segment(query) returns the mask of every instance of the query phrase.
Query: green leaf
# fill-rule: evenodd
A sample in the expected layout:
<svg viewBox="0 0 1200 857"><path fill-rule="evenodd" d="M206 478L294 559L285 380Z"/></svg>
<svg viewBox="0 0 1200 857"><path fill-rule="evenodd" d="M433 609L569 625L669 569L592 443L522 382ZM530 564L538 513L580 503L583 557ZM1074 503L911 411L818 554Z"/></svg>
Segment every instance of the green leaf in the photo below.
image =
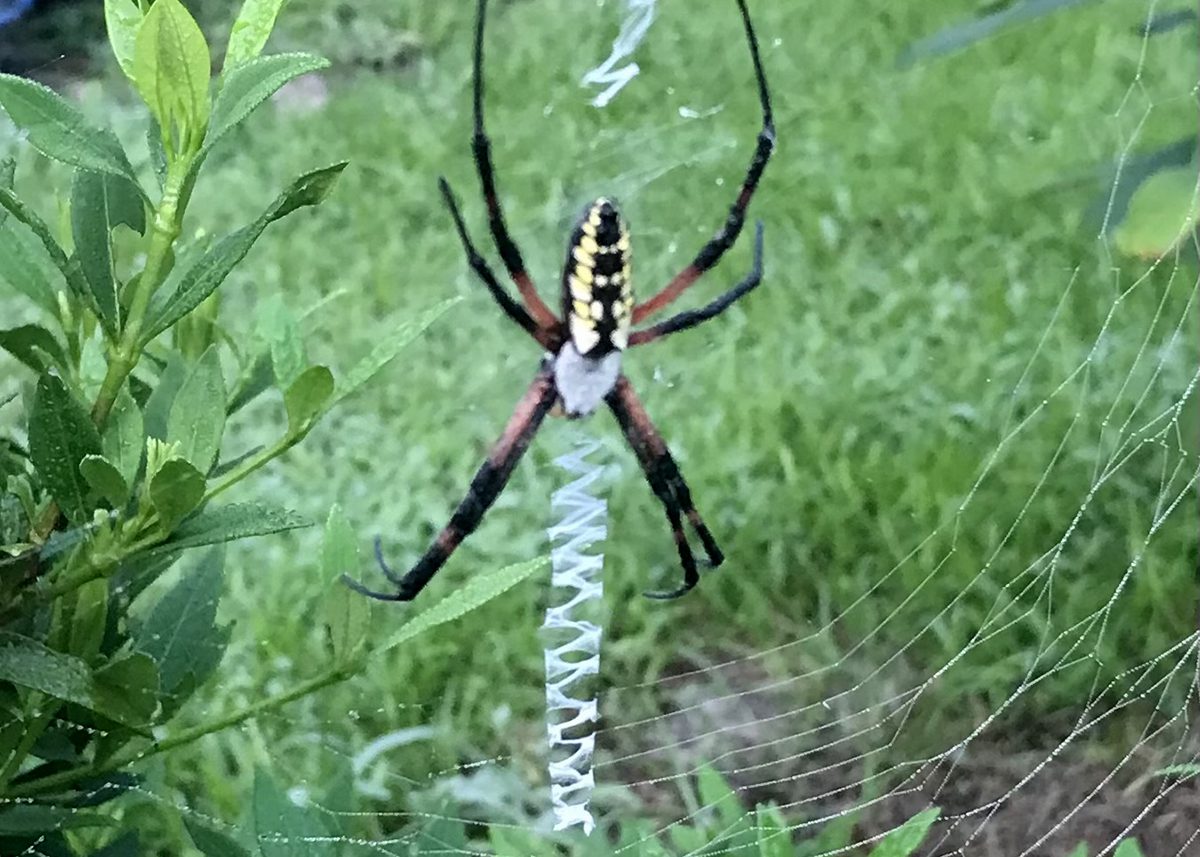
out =
<svg viewBox="0 0 1200 857"><path fill-rule="evenodd" d="M213 345L208 348L197 363L175 397L171 407L167 425L167 443L178 442L180 454L202 474L209 473L218 455L225 422L225 389L217 346Z"/></svg>
<svg viewBox="0 0 1200 857"><path fill-rule="evenodd" d="M440 302L414 318L402 322L392 336L375 347L370 354L349 371L339 386L330 407L336 404L363 386L444 313L462 299L457 297Z"/></svg>
<svg viewBox="0 0 1200 857"><path fill-rule="evenodd" d="M99 317L111 339L115 339L121 326L116 277L113 268L111 233L122 222L140 234L145 231L145 210L139 189L123 177L77 169L71 186L71 221L76 255L99 312Z"/></svg>
<svg viewBox="0 0 1200 857"><path fill-rule="evenodd" d="M122 387L109 414L102 437L103 455L117 470L127 485L132 486L136 480L145 446L145 437L142 414L127 387Z"/></svg>
<svg viewBox="0 0 1200 857"><path fill-rule="evenodd" d="M148 341L173 325L205 300L224 280L229 273L246 255L253 244L270 223L283 217L300 207L319 204L329 193L337 177L347 164L345 161L302 175L254 222L225 237L210 249L181 276L177 289L163 305L154 321L148 326L144 341Z"/></svg>
<svg viewBox="0 0 1200 857"><path fill-rule="evenodd" d="M699 800L706 811L714 815L717 820L717 827L724 828L735 824L744 816L740 800L721 773L706 763L700 769L697 776L697 789Z"/></svg>
<svg viewBox="0 0 1200 857"><path fill-rule="evenodd" d="M49 88L22 77L0 73L0 105L16 125L27 133L30 144L48 157L80 168L122 176L136 184L136 176L115 134L109 129L92 126L77 109Z"/></svg>
<svg viewBox="0 0 1200 857"><path fill-rule="evenodd" d="M275 24L276 18L285 0L245 0L231 30L225 58L225 73L252 60L260 54Z"/></svg>
<svg viewBox="0 0 1200 857"><path fill-rule="evenodd" d="M44 484L70 522L78 526L89 522L88 487L79 470L79 464L85 456L101 454L100 438L88 414L80 403L76 401L58 376L46 374L39 379L29 424L30 457Z"/></svg>
<svg viewBox="0 0 1200 857"><path fill-rule="evenodd" d="M1089 857L1089 848L1086 841L1080 841L1077 845L1070 853L1067 857Z"/></svg>
<svg viewBox="0 0 1200 857"><path fill-rule="evenodd" d="M49 806L37 804L17 804L0 811L0 835L26 835L67 829L111 826L113 821L99 814L86 812L71 808Z"/></svg>
<svg viewBox="0 0 1200 857"><path fill-rule="evenodd" d="M284 394L284 401L288 419L288 435L294 437L301 437L309 431L323 412L334 391L335 382L329 368L322 366L312 366L307 369L289 386Z"/></svg>
<svg viewBox="0 0 1200 857"><path fill-rule="evenodd" d="M0 225L0 284L7 282L12 289L23 295L44 311L52 315L58 311L56 289L52 286L45 267L27 238L7 225ZM0 221L7 217L7 210L0 205Z"/></svg>
<svg viewBox="0 0 1200 857"><path fill-rule="evenodd" d="M130 485L119 470L103 456L89 455L83 458L80 465L80 471L90 487L114 508L122 508L128 500L130 495Z"/></svg>
<svg viewBox="0 0 1200 857"><path fill-rule="evenodd" d="M159 683L162 694L169 696L176 692L190 675L194 676L196 659L223 639L215 622L217 608L223 587L224 553L222 548L214 548L206 553L196 565L182 577L180 581L159 600L137 632L134 641L134 648L152 658L158 666Z"/></svg>
<svg viewBox="0 0 1200 857"><path fill-rule="evenodd" d="M81 659L52 650L36 640L6 631L0 631L0 679L24 687L36 690L54 698L93 708L92 677L87 664Z"/></svg>
<svg viewBox="0 0 1200 857"><path fill-rule="evenodd" d="M37 325L29 324L6 330L0 330L0 348L9 352L19 361L40 374L56 368L63 372L71 365L63 347L49 330Z"/></svg>
<svg viewBox="0 0 1200 857"><path fill-rule="evenodd" d="M99 315L94 298L78 264L69 259L54 237L53 233L45 222L8 189L0 188L0 206L31 230L41 243L53 263L63 275L70 290L90 308Z"/></svg>
<svg viewBox="0 0 1200 857"><path fill-rule="evenodd" d="M66 598L59 600L59 604L69 603L68 653L80 657L90 663L100 651L107 623L109 593L108 580L99 577L82 585Z"/></svg>
<svg viewBox="0 0 1200 857"><path fill-rule="evenodd" d="M870 857L908 857L918 849L926 837L930 828L940 815L940 808L932 807L914 816L883 838L870 853Z"/></svg>
<svg viewBox="0 0 1200 857"><path fill-rule="evenodd" d="M292 511L259 503L238 503L214 508L208 507L185 521L174 533L170 540L146 552L142 557L175 552L188 548L222 543L255 536L271 534L311 526L312 522Z"/></svg>
<svg viewBox="0 0 1200 857"><path fill-rule="evenodd" d="M1143 852L1135 838L1130 837L1121 841L1113 853L1113 857L1143 857Z"/></svg>
<svg viewBox="0 0 1200 857"><path fill-rule="evenodd" d="M390 650L437 626L457 619L500 595L548 565L549 560L543 557L474 577L456 592L416 616L397 631L385 642L380 651Z"/></svg>
<svg viewBox="0 0 1200 857"><path fill-rule="evenodd" d="M157 120L169 148L176 156L197 152L207 127L211 105L209 93L211 62L208 46L200 29L188 11L176 0L157 0L146 14L136 37L133 80L141 96Z"/></svg>
<svg viewBox="0 0 1200 857"><path fill-rule="evenodd" d="M98 850L91 853L88 857L141 857L144 853L141 847L137 831L131 831L114 840Z"/></svg>
<svg viewBox="0 0 1200 857"><path fill-rule="evenodd" d="M263 302L260 323L262 335L267 339L274 375L279 386L285 390L298 378L307 363L303 339L296 319L280 295L276 295Z"/></svg>
<svg viewBox="0 0 1200 857"><path fill-rule="evenodd" d="M172 352L163 368L151 394L144 406L144 427L146 436L165 441L169 417L175 398L189 374L187 366L183 359L178 353Z"/></svg>
<svg viewBox="0 0 1200 857"><path fill-rule="evenodd" d="M322 569L324 577L332 583L323 601L323 614L335 660L343 662L351 658L365 642L371 618L371 601L341 583L339 576L359 566L359 556L355 535L340 506L335 504L331 509L325 527L322 549Z"/></svg>
<svg viewBox="0 0 1200 857"><path fill-rule="evenodd" d="M250 851L245 848L233 838L209 825L187 815L183 815L183 822L196 848L207 857L251 857Z"/></svg>
<svg viewBox="0 0 1200 857"><path fill-rule="evenodd" d="M119 65L126 76L132 81L135 75L134 62L137 34L142 22L142 13L137 3L132 0L104 0L106 26L109 41Z"/></svg>
<svg viewBox="0 0 1200 857"><path fill-rule="evenodd" d="M1115 230L1114 241L1118 249L1124 254L1150 259L1158 259L1170 253L1177 244L1193 234L1200 219L1200 175L1195 163L1181 168L1164 169L1149 176L1132 194L1127 212Z"/></svg>
<svg viewBox="0 0 1200 857"><path fill-rule="evenodd" d="M258 769L255 774L253 802L255 836L262 857L337 857L341 844L331 839L316 810L297 806L263 769Z"/></svg>
<svg viewBox="0 0 1200 857"><path fill-rule="evenodd" d="M153 657L145 653L136 651L124 655L96 670L94 690L98 710L107 716L124 724L143 729L151 724L159 705L160 679L158 667Z"/></svg>
<svg viewBox="0 0 1200 857"><path fill-rule="evenodd" d="M756 822L755 826L757 837L758 857L793 857L795 852L786 820L776 806L760 804L756 810Z"/></svg>
<svg viewBox="0 0 1200 857"><path fill-rule="evenodd" d="M1171 777L1175 777L1181 780L1190 779L1200 777L1200 764L1192 763L1181 763L1166 766L1155 771L1155 776Z"/></svg>
<svg viewBox="0 0 1200 857"><path fill-rule="evenodd" d="M896 63L902 68L910 66L921 60L953 53L985 39L1008 27L1024 23L1092 0L1025 0L1005 6L999 11L981 16L943 29L906 47L900 55Z"/></svg>
<svg viewBox="0 0 1200 857"><path fill-rule="evenodd" d="M159 520L159 532L169 533L200 504L205 491L205 478L193 465L182 459L172 459L165 462L150 481L150 495Z"/></svg>
<svg viewBox="0 0 1200 857"><path fill-rule="evenodd" d="M204 145L204 153L210 151L228 131L237 126L268 98L289 81L301 75L328 67L328 61L315 55L300 53L288 53L256 58L230 70L230 57L226 55L226 76L215 102L209 134Z"/></svg>

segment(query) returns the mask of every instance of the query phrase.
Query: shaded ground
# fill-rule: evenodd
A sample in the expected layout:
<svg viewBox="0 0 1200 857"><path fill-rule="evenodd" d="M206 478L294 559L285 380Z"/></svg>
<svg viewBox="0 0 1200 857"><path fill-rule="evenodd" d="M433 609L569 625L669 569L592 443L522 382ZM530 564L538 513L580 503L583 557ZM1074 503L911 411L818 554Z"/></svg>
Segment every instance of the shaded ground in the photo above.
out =
<svg viewBox="0 0 1200 857"><path fill-rule="evenodd" d="M693 818L679 799L680 779L662 780L665 755L672 770L689 771L711 762L737 789L744 808L771 801L781 807L793 825L796 842L810 842L822 852L850 845L866 846L932 805L942 811L919 854L962 854L995 857L1029 854L1066 857L1083 841L1094 856L1127 837L1136 837L1145 855L1200 855L1200 777L1185 779L1157 774L1166 766L1196 762L1200 740L1188 721L1196 716L1194 703L1179 716L1147 709L1147 736L1083 735L1064 743L1070 725L1065 722L1009 725L999 720L964 745L957 736L946 736L926 755L904 744L904 734L920 727L902 706L881 707L882 713L861 717L834 694L822 697L833 702L797 706L784 685L771 688L768 673L744 661L710 672L682 671L663 694L672 702L656 719L630 730L631 747L619 726L607 734L621 781L629 782L660 819Z"/></svg>

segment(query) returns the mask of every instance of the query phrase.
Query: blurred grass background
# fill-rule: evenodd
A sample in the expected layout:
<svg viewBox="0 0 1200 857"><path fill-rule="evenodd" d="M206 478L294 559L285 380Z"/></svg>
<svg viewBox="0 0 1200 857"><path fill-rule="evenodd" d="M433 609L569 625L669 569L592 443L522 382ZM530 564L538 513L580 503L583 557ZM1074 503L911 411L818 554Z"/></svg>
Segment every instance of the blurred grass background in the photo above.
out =
<svg viewBox="0 0 1200 857"><path fill-rule="evenodd" d="M762 657L766 682L848 658L831 689L897 654L911 675L927 676L956 657L999 607L1050 598L930 688L929 714L910 723L898 754L966 732L1012 696L1047 641L1117 598L1104 626L1085 642L1105 678L1152 658L1195 628L1197 552L1195 491L1147 536L1163 495L1196 472L1195 439L1143 444L1088 498L1109 457L1141 425L1177 401L1196 374L1195 259L1187 244L1160 261L1124 256L1084 213L1107 193L1105 165L1195 132L1194 29L1147 38L1137 33L1149 4L1093 3L910 70L895 66L904 46L978 9L975 2L812 4L759 0L753 8L775 101L780 145L751 211L766 222L767 281L720 321L628 355L625 366L674 451L729 562L687 598L664 606L638 593L671 585L680 573L662 513L606 414L578 430L603 438L612 464L604 681L620 688L815 635L809 647ZM456 185L481 246L487 233L469 152L471 3L295 1L284 12L272 49L323 52L337 64L318 86L257 116L207 169L186 227L221 232L252 217L294 173L340 158L352 161L333 198L316 213L263 240L223 289L222 318L234 332L249 330L257 304L271 294L304 308L335 294L311 318L313 358L346 368L401 320L452 294L466 298L365 393L333 413L285 463L245 487L320 519L338 501L367 540L380 532L397 567L414 560L446 519L529 378L540 355L471 278L435 189L439 173ZM507 217L545 296L555 295L565 236L580 206L601 192L618 197L634 230L636 287L646 296L682 266L720 222L744 171L759 123L750 65L732 1L665 2L636 58L643 71L609 108L595 110L576 81L606 56L618 25L618 3L497 2L487 37L488 114ZM365 677L290 708L285 718L206 740L172 757L158 784L217 817L237 818L254 764L269 761L296 780L328 784L349 754L388 730L432 723L434 736L388 755L399 793L467 760L502 757L536 789L541 781L542 665L538 635L545 590L520 588L413 650L375 659ZM232 550L224 618L237 624L220 675L199 705L216 712L257 697L324 657L324 641L307 610L321 589L312 531ZM482 526L429 588L430 602L476 571L544 552L549 494L562 478L548 462L578 429L552 422ZM1094 692L1096 672L1076 671L1039 684L1007 708L999 730L1036 739L1060 730ZM139 114L118 75L103 67L75 91L138 151ZM610 727L670 708L669 688L625 688L604 711ZM272 438L283 409L254 407L227 433L226 456ZM22 155L17 188L45 204L67 177ZM684 299L692 305L734 283L750 260L742 245ZM400 624L405 608L380 605L374 613L380 635ZM231 7L211 1L195 11L218 32ZM1029 591L1021 583L1060 544L1054 567ZM620 755L639 730L604 735L605 750Z"/></svg>

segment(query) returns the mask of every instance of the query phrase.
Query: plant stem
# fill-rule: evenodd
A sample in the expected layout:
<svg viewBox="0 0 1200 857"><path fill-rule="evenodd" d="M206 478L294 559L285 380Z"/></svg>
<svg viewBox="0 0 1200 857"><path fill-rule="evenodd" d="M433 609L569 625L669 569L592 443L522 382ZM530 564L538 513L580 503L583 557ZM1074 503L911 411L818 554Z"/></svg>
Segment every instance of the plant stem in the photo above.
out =
<svg viewBox="0 0 1200 857"><path fill-rule="evenodd" d="M109 361L103 383L91 410L93 422L99 430L103 429L122 386L139 361L143 344L139 340L151 298L168 274L171 249L180 232L185 201L181 201L180 194L191 166L191 157L173 162L168 170L162 197L155 212L145 265L135 284L126 326L120 341L109 353ZM58 524L60 509L53 502L33 527L34 541L43 542Z"/></svg>
<svg viewBox="0 0 1200 857"><path fill-rule="evenodd" d="M286 691L225 715L215 720L200 724L155 742L149 747L117 753L102 763L70 769L19 785L8 792L7 797L21 797L47 793L83 780L103 774L188 744L202 737L237 725L256 716L270 711L331 685L345 680L359 671L363 662L361 658L335 666L316 676L300 683Z"/></svg>
<svg viewBox="0 0 1200 857"><path fill-rule="evenodd" d="M283 438L269 448L252 457L230 472L219 482L208 490L202 498L201 503L207 502L288 450L295 444L298 438L289 436Z"/></svg>

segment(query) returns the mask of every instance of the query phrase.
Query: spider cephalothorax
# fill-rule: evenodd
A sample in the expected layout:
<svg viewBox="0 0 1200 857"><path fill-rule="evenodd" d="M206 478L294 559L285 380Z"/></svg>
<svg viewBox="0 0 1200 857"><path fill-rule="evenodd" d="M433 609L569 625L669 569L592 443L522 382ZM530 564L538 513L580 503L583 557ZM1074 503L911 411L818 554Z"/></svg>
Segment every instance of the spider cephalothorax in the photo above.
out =
<svg viewBox="0 0 1200 857"><path fill-rule="evenodd" d="M705 306L680 313L642 329L632 327L666 307L719 261L740 235L749 203L776 143L768 89L745 0L737 0L753 64L763 118L749 170L720 230L659 293L639 305L633 300L629 229L612 199L599 198L585 208L570 236L562 278L562 317L556 316L539 296L506 225L497 194L489 140L484 130L482 61L486 0L478 0L474 52L474 133L472 146L497 250L522 299L518 303L500 283L470 239L456 201L445 179L438 181L471 267L509 318L530 334L547 351L542 364L504 431L473 480L467 494L433 544L405 575L395 574L384 561L378 539L375 554L384 573L398 588L394 593L373 592L348 577L346 582L361 593L384 600L410 600L423 588L495 501L543 420L556 406L569 417L585 417L604 403L610 408L636 455L650 485L666 510L684 572L684 585L671 592L646 594L659 598L674 598L693 588L699 580L698 567L682 525L686 515L712 566L721 565L723 555L695 507L689 490L671 454L620 367L623 351L712 319L761 282L763 226L757 223L752 269L740 283Z"/></svg>

